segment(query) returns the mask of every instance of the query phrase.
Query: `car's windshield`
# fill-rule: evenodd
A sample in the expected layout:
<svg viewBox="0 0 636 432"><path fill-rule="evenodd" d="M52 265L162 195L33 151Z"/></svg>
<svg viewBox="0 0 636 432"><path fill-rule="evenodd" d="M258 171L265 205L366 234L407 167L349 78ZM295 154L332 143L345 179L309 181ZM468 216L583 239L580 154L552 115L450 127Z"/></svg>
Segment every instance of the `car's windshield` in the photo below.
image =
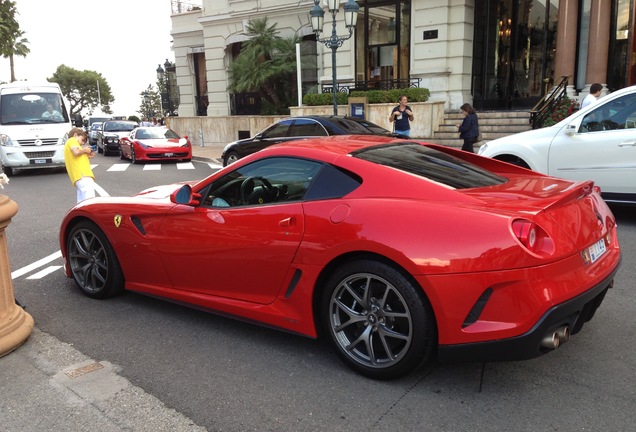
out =
<svg viewBox="0 0 636 432"><path fill-rule="evenodd" d="M17 124L67 123L70 121L64 103L60 94L54 93L20 93L18 94L3 94L0 100L0 124L6 125Z"/></svg>
<svg viewBox="0 0 636 432"><path fill-rule="evenodd" d="M457 189L481 187L502 184L508 180L463 160L447 154L416 143L397 143L380 146L371 147L353 152L352 156L375 163L387 166L441 183Z"/></svg>
<svg viewBox="0 0 636 432"><path fill-rule="evenodd" d="M136 139L176 139L180 138L178 134L174 131L170 129L158 127L147 128L139 129L136 134Z"/></svg>
<svg viewBox="0 0 636 432"><path fill-rule="evenodd" d="M124 122L106 122L104 125L104 131L114 132L131 131L136 127L136 123Z"/></svg>

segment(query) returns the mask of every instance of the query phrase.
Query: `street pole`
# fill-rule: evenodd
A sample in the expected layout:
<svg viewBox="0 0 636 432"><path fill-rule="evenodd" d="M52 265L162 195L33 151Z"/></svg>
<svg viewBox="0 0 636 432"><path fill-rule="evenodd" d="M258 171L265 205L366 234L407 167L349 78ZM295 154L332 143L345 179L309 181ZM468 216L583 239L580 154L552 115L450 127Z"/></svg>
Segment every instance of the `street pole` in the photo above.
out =
<svg viewBox="0 0 636 432"><path fill-rule="evenodd" d="M339 6L340 0L327 0L328 9L332 16L332 32L330 37L323 39L319 39L319 36L322 31L324 20L324 12L319 5L320 0L314 0L314 5L310 10L310 17L312 28L316 35L316 40L332 50L332 86L334 115L338 115L337 100L337 78L336 55L337 49L343 45L344 41L348 40L352 35L357 22L357 15L360 8L354 0L348 0L344 6L345 20L345 25L349 32L349 36L338 36L336 29L336 15L339 10Z"/></svg>

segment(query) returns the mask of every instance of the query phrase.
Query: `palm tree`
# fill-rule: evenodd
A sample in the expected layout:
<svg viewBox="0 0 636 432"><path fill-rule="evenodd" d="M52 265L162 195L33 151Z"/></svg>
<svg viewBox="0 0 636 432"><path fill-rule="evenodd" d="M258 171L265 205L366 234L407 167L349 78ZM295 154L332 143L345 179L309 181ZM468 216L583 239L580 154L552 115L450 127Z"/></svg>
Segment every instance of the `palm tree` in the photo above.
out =
<svg viewBox="0 0 636 432"><path fill-rule="evenodd" d="M246 35L250 37L243 45L240 53L231 64L228 71L230 84L228 89L236 93L256 92L269 101L276 111L286 110L294 96L294 91L289 91L289 82L296 70L295 53L295 45L299 38L295 35L290 38L281 38L275 24L269 25L267 17L249 21L246 30Z"/></svg>
<svg viewBox="0 0 636 432"><path fill-rule="evenodd" d="M12 82L16 81L15 75L14 64L14 56L26 57L26 55L30 53L30 48L26 45L29 43L28 39L22 37L24 32L18 30L16 34L12 48L11 48L8 56L10 64L11 83Z"/></svg>

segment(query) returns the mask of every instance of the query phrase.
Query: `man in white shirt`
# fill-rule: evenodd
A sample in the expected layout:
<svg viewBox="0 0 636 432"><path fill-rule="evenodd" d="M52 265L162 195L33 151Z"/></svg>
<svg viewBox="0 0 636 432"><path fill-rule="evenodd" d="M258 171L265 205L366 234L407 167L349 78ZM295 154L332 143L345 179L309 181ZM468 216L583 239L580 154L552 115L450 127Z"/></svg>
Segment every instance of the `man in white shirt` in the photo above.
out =
<svg viewBox="0 0 636 432"><path fill-rule="evenodd" d="M598 98L600 97L603 86L599 83L595 83L590 86L590 92L583 100L581 104L581 109L585 108L586 106L591 105L597 102Z"/></svg>
<svg viewBox="0 0 636 432"><path fill-rule="evenodd" d="M57 120L63 120L61 113L53 109L52 105L48 103L47 108L47 110L43 113L41 117L44 118L49 118Z"/></svg>

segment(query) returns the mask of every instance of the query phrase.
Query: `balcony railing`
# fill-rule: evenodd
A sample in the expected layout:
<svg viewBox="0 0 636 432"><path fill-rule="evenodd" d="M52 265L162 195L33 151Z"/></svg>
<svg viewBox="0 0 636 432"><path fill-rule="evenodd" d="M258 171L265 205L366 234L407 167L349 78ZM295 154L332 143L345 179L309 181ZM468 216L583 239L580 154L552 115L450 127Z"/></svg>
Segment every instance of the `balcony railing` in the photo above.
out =
<svg viewBox="0 0 636 432"><path fill-rule="evenodd" d="M187 1L175 0L171 0L171 7L173 15L183 13L190 12L194 10L202 10L202 0L193 0Z"/></svg>
<svg viewBox="0 0 636 432"><path fill-rule="evenodd" d="M337 83L337 92L348 93L358 90L360 91L373 90L385 90L409 88L416 88L420 87L421 78L412 78L408 79L392 79L382 80L360 81L342 81ZM333 84L322 84L322 93L332 93L333 89Z"/></svg>

